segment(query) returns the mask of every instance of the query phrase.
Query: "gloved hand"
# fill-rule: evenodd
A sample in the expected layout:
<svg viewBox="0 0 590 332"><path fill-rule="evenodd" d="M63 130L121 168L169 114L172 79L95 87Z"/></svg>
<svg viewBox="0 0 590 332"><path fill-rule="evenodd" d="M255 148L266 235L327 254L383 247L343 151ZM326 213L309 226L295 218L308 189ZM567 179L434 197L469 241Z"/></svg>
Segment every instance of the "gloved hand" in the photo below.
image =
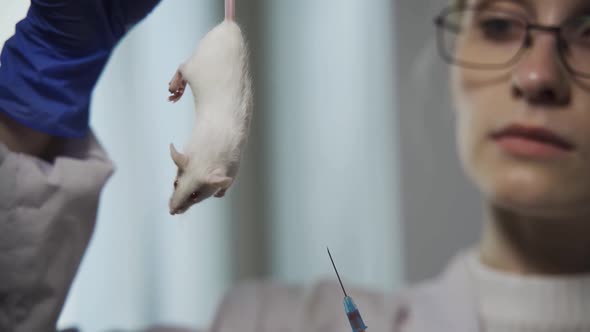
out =
<svg viewBox="0 0 590 332"><path fill-rule="evenodd" d="M0 56L0 111L19 123L28 127L51 135L72 138L85 136L88 131L90 95L114 48L130 28L147 16L160 0L31 0L31 5L25 18L17 24L15 35L6 42Z"/></svg>

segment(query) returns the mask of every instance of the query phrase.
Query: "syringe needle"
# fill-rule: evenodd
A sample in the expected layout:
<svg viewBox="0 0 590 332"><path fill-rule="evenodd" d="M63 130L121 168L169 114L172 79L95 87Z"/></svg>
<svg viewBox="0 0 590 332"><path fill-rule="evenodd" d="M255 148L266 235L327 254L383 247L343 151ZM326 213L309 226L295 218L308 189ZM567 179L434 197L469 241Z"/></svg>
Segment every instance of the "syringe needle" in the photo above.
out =
<svg viewBox="0 0 590 332"><path fill-rule="evenodd" d="M332 257L328 247L327 246L327 250L331 261L335 271L340 284L346 298L348 296L345 290L338 272Z"/></svg>
<svg viewBox="0 0 590 332"><path fill-rule="evenodd" d="M333 266L338 278L341 287L345 295L343 303L344 304L345 312L351 325L352 331L355 332L365 332L367 328L361 316L359 311L354 302L352 298L347 295L332 257L328 247L327 249L328 253Z"/></svg>

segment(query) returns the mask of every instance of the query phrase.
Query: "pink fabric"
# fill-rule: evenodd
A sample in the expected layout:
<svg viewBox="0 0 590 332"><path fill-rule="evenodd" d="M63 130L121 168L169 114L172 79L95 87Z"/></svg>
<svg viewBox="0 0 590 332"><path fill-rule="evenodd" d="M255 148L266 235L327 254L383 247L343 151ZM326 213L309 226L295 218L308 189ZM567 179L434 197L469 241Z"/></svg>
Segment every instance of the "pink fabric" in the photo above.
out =
<svg viewBox="0 0 590 332"><path fill-rule="evenodd" d="M323 281L306 288L259 282L243 285L228 294L220 307L210 332L286 332L291 331L334 332L351 331L342 306L343 294L337 281ZM392 332L473 332L478 330L472 291L462 253L451 264L447 271L440 277L413 288L394 294L375 292L359 289L350 289L349 293L357 304L369 331Z"/></svg>

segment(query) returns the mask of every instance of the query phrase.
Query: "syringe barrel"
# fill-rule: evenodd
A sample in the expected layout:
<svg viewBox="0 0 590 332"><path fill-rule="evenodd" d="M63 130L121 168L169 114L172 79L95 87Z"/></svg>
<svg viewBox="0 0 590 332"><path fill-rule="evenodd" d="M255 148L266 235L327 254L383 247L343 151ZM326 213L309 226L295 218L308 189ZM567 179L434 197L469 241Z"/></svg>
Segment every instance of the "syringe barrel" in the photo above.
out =
<svg viewBox="0 0 590 332"><path fill-rule="evenodd" d="M364 332L367 328L363 321L359 311L351 297L347 296L344 299L344 304L345 310L353 332Z"/></svg>

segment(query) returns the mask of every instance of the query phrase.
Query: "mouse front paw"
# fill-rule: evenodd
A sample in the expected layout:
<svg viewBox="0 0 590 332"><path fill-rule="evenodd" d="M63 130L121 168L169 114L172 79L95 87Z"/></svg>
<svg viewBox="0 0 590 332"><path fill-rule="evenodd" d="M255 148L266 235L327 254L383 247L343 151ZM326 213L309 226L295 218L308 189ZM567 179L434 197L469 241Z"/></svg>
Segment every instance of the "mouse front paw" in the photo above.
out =
<svg viewBox="0 0 590 332"><path fill-rule="evenodd" d="M170 82L169 85L169 91L171 94L168 98L169 101L173 102L177 102L182 96L185 90L187 83L187 82L183 77L180 71L181 70L177 70L174 76Z"/></svg>

